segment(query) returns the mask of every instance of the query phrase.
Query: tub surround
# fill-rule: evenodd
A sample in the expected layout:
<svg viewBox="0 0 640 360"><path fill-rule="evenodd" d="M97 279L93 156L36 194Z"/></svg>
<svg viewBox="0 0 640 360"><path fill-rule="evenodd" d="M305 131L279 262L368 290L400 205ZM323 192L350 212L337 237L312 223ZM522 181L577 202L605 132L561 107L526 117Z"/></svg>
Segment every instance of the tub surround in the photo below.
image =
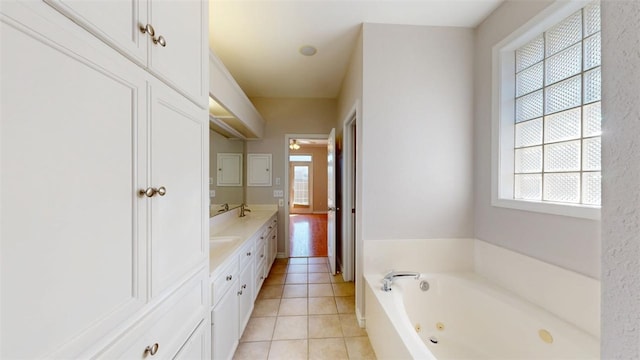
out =
<svg viewBox="0 0 640 360"><path fill-rule="evenodd" d="M474 245L474 239L466 238L457 239L453 238L442 238L438 239L410 239L376 240L364 242L364 264L365 274L370 272L385 273L391 270L409 270L423 273L436 272L465 271L473 271Z"/></svg>
<svg viewBox="0 0 640 360"><path fill-rule="evenodd" d="M600 281L580 274L483 241L474 240L474 268L476 273L488 279L492 282L543 308L564 320L575 325L595 337L600 338Z"/></svg>
<svg viewBox="0 0 640 360"><path fill-rule="evenodd" d="M396 239L398 240L364 241L364 276L376 276L381 280L385 273L391 269L416 271L423 273L461 272L471 272L545 310L597 338L600 338L600 281L477 239L435 239L415 240ZM365 295L367 323L370 316L375 316L376 308L369 312L369 299ZM365 317L360 317L361 323L365 323ZM375 333L371 339L375 342ZM374 333L379 330L373 329Z"/></svg>

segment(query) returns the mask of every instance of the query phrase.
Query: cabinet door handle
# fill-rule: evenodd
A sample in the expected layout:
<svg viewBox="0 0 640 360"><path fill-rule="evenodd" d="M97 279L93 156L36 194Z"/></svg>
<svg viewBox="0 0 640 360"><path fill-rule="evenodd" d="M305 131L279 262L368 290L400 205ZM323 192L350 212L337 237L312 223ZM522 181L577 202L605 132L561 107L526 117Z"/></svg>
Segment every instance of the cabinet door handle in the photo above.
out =
<svg viewBox="0 0 640 360"><path fill-rule="evenodd" d="M157 343L154 344L146 347L145 352L149 353L152 356L154 356L157 352L159 348L159 344Z"/></svg>
<svg viewBox="0 0 640 360"><path fill-rule="evenodd" d="M166 188L164 186L160 186L157 190L157 194L161 196L164 196L166 193Z"/></svg>
<svg viewBox="0 0 640 360"><path fill-rule="evenodd" d="M264 254L263 255L262 253L261 258L264 258Z"/></svg>
<svg viewBox="0 0 640 360"><path fill-rule="evenodd" d="M241 290L237 292L237 295L240 296L243 294L242 290Z"/></svg>
<svg viewBox="0 0 640 360"><path fill-rule="evenodd" d="M247 256L251 256L251 252L247 252L246 254Z"/></svg>
<svg viewBox="0 0 640 360"><path fill-rule="evenodd" d="M159 38L152 38L154 44L158 44L163 47L166 47L167 43L166 44L166 39L161 35L157 37Z"/></svg>
<svg viewBox="0 0 640 360"><path fill-rule="evenodd" d="M147 25L145 26L140 25L140 29L143 34L147 33L151 36L153 37L155 35L155 31L153 27L149 24L145 24Z"/></svg>
<svg viewBox="0 0 640 360"><path fill-rule="evenodd" d="M243 284L242 287L242 289L246 289L247 285L245 284Z"/></svg>
<svg viewBox="0 0 640 360"><path fill-rule="evenodd" d="M152 197L157 193L157 189L156 189L152 187L148 187L148 188L139 190L139 195L141 196Z"/></svg>
<svg viewBox="0 0 640 360"><path fill-rule="evenodd" d="M228 275L227 277L226 275L226 280L228 281L232 280L232 275Z"/></svg>

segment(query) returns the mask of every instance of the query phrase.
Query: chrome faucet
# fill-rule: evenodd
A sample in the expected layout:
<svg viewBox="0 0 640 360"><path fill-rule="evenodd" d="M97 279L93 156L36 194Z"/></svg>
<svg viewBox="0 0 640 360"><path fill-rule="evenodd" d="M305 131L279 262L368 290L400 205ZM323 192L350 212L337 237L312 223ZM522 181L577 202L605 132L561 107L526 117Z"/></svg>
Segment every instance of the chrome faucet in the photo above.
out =
<svg viewBox="0 0 640 360"><path fill-rule="evenodd" d="M251 212L251 210L247 208L247 205L243 203L244 204L241 204L239 217L244 217L247 215L244 213L248 212Z"/></svg>
<svg viewBox="0 0 640 360"><path fill-rule="evenodd" d="M403 271L394 271L392 270L384 276L382 290L386 292L391 291L391 283L392 285L394 279L398 277L405 277L410 276L416 278L414 279L419 279L421 274L419 272Z"/></svg>
<svg viewBox="0 0 640 360"><path fill-rule="evenodd" d="M221 205L221 209L217 211L219 212L219 213L228 211L229 210L229 206L228 203L226 203Z"/></svg>

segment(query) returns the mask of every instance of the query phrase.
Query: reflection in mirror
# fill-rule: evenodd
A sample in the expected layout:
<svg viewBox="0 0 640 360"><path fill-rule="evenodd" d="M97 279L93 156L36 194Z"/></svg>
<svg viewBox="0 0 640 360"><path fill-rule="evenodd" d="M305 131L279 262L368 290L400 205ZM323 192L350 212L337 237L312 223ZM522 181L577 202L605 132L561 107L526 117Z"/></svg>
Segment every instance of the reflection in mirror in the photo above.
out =
<svg viewBox="0 0 640 360"><path fill-rule="evenodd" d="M243 140L238 139L228 138L215 131L210 130L210 155L209 159L210 165L210 215L212 217L232 209L239 207L244 201L244 190L242 178L242 170L244 166L242 160L244 158L245 144ZM228 180L234 177L233 173L237 174L239 171L239 178L234 182ZM223 175L223 164L225 169L232 169L232 174L227 173ZM238 163L234 165L232 161L237 161ZM222 161L217 161L220 157Z"/></svg>

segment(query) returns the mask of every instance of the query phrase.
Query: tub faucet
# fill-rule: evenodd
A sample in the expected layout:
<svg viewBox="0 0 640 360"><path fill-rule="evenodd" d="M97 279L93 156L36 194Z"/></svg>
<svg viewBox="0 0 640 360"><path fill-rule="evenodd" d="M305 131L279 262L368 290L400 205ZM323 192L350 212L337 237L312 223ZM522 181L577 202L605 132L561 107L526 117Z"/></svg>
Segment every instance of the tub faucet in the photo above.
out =
<svg viewBox="0 0 640 360"><path fill-rule="evenodd" d="M391 283L392 285L394 279L398 277L403 277L410 276L416 278L414 279L419 279L420 277L420 273L418 272L404 271L394 271L392 270L384 276L382 290L386 292L391 291Z"/></svg>

